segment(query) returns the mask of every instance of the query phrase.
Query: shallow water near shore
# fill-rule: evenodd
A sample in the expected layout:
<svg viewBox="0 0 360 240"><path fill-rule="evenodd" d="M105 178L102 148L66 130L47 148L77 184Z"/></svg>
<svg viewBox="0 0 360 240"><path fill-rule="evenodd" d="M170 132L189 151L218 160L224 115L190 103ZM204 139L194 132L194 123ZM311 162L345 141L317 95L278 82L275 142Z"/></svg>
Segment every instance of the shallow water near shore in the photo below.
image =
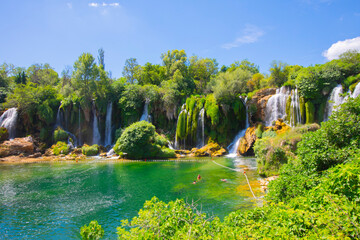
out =
<svg viewBox="0 0 360 240"><path fill-rule="evenodd" d="M149 161L145 162L129 161L120 161L97 158L91 158L86 161L77 163L67 162L58 162L23 164L0 164L0 239L80 239L79 228L93 220L97 220L105 230L105 239L113 239L117 237L116 229L121 223L122 219L130 219L135 216L146 200L150 200L154 196L166 202L180 198L184 199L188 202L196 201L202 212L222 218L235 210L244 210L259 206L260 202L253 199L242 171L238 172L222 167L213 163L210 158L189 158L178 161ZM232 168L247 168L246 172L250 182L254 184L253 189L256 195L261 196L257 183L260 178L256 172L255 158L213 158L217 163ZM199 173L202 177L201 181L192 184ZM220 180L227 179L226 183Z"/></svg>

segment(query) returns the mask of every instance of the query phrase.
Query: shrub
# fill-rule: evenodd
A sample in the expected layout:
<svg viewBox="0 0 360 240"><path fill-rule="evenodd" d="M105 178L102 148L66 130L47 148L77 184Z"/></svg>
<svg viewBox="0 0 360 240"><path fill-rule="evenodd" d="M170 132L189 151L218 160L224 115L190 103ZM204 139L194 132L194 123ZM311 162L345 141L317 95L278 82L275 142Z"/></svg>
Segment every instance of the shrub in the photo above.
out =
<svg viewBox="0 0 360 240"><path fill-rule="evenodd" d="M127 153L126 157L132 159L158 158L162 158L175 157L175 152L167 148L167 143L166 139L155 132L155 128L152 124L145 121L141 121L132 124L124 130L121 136L117 141L114 147L115 152L119 155L122 153Z"/></svg>
<svg viewBox="0 0 360 240"><path fill-rule="evenodd" d="M54 131L53 138L55 139L53 139L55 143L59 141L67 142L65 141L67 141L69 136L67 132L65 131L60 127L59 127Z"/></svg>
<svg viewBox="0 0 360 240"><path fill-rule="evenodd" d="M82 148L82 153L87 156L96 156L99 152L99 146L96 144L95 144L91 146L85 144Z"/></svg>
<svg viewBox="0 0 360 240"><path fill-rule="evenodd" d="M66 155L70 152L70 148L67 143L60 141L59 140L56 144L51 147L53 151L54 155L58 155L62 154Z"/></svg>
<svg viewBox="0 0 360 240"><path fill-rule="evenodd" d="M85 225L82 227L81 228L80 233L83 240L97 240L103 237L104 233L104 231L102 227L98 223L95 219L94 221L91 221L88 226L86 225Z"/></svg>

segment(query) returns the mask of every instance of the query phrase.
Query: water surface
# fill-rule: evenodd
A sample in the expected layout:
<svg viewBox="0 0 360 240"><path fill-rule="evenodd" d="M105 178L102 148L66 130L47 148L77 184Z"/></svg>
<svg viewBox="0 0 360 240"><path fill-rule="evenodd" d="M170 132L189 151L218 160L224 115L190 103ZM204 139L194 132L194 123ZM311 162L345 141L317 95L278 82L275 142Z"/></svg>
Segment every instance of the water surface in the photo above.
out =
<svg viewBox="0 0 360 240"><path fill-rule="evenodd" d="M166 202L180 198L186 199L188 202L197 201L202 211L222 218L234 210L252 208L257 204L253 200L242 172L238 172L216 165L209 159L202 158L183 161L126 162L103 160L91 160L81 163L58 162L50 163L22 164L0 164L0 239L79 239L79 228L95 219L101 224L105 231L105 239L116 239L116 227L120 225L120 220L133 218L145 202L155 196ZM251 182L260 178L256 173L254 159L243 159L215 158L216 162L234 169L237 165L248 166L247 174ZM199 173L203 179L196 184L192 184ZM227 178L227 182L219 181Z"/></svg>

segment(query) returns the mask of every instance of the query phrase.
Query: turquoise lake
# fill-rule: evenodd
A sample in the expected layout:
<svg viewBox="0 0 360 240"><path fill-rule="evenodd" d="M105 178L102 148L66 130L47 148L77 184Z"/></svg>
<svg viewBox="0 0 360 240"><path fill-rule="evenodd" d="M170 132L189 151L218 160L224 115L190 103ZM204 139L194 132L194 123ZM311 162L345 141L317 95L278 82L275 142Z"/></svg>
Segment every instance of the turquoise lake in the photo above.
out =
<svg viewBox="0 0 360 240"><path fill-rule="evenodd" d="M97 220L105 230L105 239L116 239L116 229L120 224L122 219L130 219L135 216L146 200L150 200L154 196L165 202L181 198L189 202L196 201L202 211L210 215L215 215L222 218L234 210L246 210L261 204L253 199L242 171L238 172L219 166L213 163L210 158L192 159L183 159L179 161L166 161L128 162L94 158L81 163L69 162L36 163L30 164L0 164L0 239L80 239L79 228L93 220ZM252 158L215 158L215 162L231 168L237 168L248 167L247 174L250 181L255 183L260 178L256 172L256 161ZM199 173L203 179L196 184L192 184ZM228 179L222 183L221 179Z"/></svg>

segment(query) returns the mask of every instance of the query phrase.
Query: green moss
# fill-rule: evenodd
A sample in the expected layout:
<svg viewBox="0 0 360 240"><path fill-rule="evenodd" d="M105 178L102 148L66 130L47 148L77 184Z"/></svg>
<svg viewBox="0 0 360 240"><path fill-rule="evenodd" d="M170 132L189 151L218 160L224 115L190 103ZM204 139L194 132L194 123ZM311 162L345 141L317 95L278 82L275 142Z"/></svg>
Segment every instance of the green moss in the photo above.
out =
<svg viewBox="0 0 360 240"><path fill-rule="evenodd" d="M0 141L4 141L8 139L9 137L8 130L6 128L2 127L0 127Z"/></svg>
<svg viewBox="0 0 360 240"><path fill-rule="evenodd" d="M82 153L87 156L96 156L99 152L99 146L96 144L95 144L91 146L87 145L84 145L82 148Z"/></svg>
<svg viewBox="0 0 360 240"><path fill-rule="evenodd" d="M292 116L290 115L295 113L292 113L291 108L291 96L289 96L286 102L286 115L285 120L289 122L290 122L291 117Z"/></svg>
<svg viewBox="0 0 360 240"><path fill-rule="evenodd" d="M215 126L219 123L219 118L220 116L219 111L219 107L213 94L209 94L206 98L205 109L207 117L211 119L211 123L214 127Z"/></svg>
<svg viewBox="0 0 360 240"><path fill-rule="evenodd" d="M323 120L324 115L326 106L326 101L325 101L320 104L319 105L317 108L317 120L318 122L322 122Z"/></svg>
<svg viewBox="0 0 360 240"><path fill-rule="evenodd" d="M70 152L70 148L67 144L67 143L60 141L59 140L56 144L51 147L53 151L54 155L58 155L62 154L66 155Z"/></svg>
<svg viewBox="0 0 360 240"><path fill-rule="evenodd" d="M300 108L300 112L303 122L301 123L304 123L304 121L306 118L306 114L305 101L303 97L299 97Z"/></svg>
<svg viewBox="0 0 360 240"><path fill-rule="evenodd" d="M187 119L187 113L186 111L182 111L179 115L178 118L176 131L176 135L178 139L185 139L187 135L186 133Z"/></svg>
<svg viewBox="0 0 360 240"><path fill-rule="evenodd" d="M263 129L263 125L261 124L259 124L256 129L255 131L256 137L260 139L261 137L262 139Z"/></svg>
<svg viewBox="0 0 360 240"><path fill-rule="evenodd" d="M62 129L63 128L58 127L54 132L53 137L54 143L56 143L60 141L66 142L67 141L69 136L67 132Z"/></svg>
<svg viewBox="0 0 360 240"><path fill-rule="evenodd" d="M306 112L306 124L309 124L315 122L315 109L314 105L311 101L307 101L305 104Z"/></svg>

